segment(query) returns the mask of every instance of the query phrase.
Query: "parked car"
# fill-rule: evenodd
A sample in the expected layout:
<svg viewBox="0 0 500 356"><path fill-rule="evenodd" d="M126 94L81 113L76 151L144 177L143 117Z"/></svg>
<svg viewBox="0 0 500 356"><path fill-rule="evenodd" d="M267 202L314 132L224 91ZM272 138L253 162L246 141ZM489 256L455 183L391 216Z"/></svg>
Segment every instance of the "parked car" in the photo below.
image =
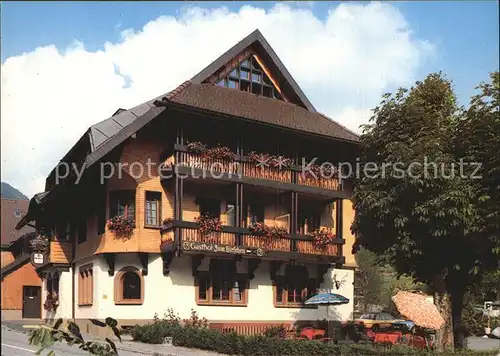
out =
<svg viewBox="0 0 500 356"><path fill-rule="evenodd" d="M413 333L415 329L415 324L413 321L409 320L407 320L403 321L393 322L392 327L397 330L406 331L412 332Z"/></svg>
<svg viewBox="0 0 500 356"><path fill-rule="evenodd" d="M388 313L380 312L382 313L367 313L362 315L358 318L354 320L355 325L365 328L371 328L373 332L378 330L384 328L389 328L393 326L393 324L397 323L408 322L405 320L396 318L392 315Z"/></svg>

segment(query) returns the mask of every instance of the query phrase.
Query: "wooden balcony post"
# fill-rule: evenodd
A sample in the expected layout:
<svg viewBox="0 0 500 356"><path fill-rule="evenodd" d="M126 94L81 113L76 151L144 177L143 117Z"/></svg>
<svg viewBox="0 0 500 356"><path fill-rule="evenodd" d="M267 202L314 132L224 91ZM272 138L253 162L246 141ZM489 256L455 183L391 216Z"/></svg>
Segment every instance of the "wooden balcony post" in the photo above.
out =
<svg viewBox="0 0 500 356"><path fill-rule="evenodd" d="M236 222L236 227L242 227L243 225L243 184L241 183L236 183L236 219L235 224ZM237 246L241 246L243 241L242 240L242 235L238 232L235 237L235 243Z"/></svg>
<svg viewBox="0 0 500 356"><path fill-rule="evenodd" d="M178 221L182 221L182 208L183 186L183 179L176 174L175 176L174 197L174 220ZM176 247L181 245L182 239L182 229L176 227L174 231L174 239ZM178 154L179 152L175 153Z"/></svg>
<svg viewBox="0 0 500 356"><path fill-rule="evenodd" d="M293 235L297 234L297 230L298 210L298 193L296 192L291 192L292 196L291 219L290 234ZM293 253L297 248L297 244L296 240L291 239L290 242L290 249Z"/></svg>
<svg viewBox="0 0 500 356"><path fill-rule="evenodd" d="M335 223L336 229L336 238L338 239L342 239L343 223L342 219L343 215L342 210L342 199L337 199L335 204L336 210L336 225ZM337 245L337 253L338 257L343 255L343 250L342 252L343 245Z"/></svg>

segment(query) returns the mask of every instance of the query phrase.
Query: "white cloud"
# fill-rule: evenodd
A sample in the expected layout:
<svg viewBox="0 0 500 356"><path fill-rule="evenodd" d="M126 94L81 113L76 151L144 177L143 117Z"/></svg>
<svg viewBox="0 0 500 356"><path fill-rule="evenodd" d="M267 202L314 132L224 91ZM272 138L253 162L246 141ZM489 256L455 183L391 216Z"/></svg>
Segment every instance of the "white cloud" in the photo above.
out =
<svg viewBox="0 0 500 356"><path fill-rule="evenodd" d="M76 41L61 51L52 45L35 49L28 53L8 58L2 65L1 79L2 89L1 121L2 177L29 196L44 189L44 178L89 126L108 117L119 107L128 108L166 92L191 77L256 28L260 29L314 105L321 111L354 130L369 118L369 109L377 105L382 93L397 86L411 84L417 70L434 49L430 43L416 39L402 14L390 4L372 3L367 5L343 4L333 7L322 21L313 14L310 7L299 7L284 3L267 10L243 5L238 12L231 12L226 8L206 10L195 7L186 7L176 16L161 16L145 25L142 29L125 29L119 43L104 43L104 50L93 52L86 50L83 43Z"/></svg>

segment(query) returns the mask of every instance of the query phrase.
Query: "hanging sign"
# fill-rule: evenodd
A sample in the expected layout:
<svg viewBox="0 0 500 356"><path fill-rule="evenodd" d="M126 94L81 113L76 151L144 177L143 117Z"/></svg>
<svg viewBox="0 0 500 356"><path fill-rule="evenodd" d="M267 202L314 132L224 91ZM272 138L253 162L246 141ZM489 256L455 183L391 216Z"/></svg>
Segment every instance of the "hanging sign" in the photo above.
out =
<svg viewBox="0 0 500 356"><path fill-rule="evenodd" d="M48 259L46 254L38 252L33 252L30 259L33 266L38 267L42 266L46 263Z"/></svg>

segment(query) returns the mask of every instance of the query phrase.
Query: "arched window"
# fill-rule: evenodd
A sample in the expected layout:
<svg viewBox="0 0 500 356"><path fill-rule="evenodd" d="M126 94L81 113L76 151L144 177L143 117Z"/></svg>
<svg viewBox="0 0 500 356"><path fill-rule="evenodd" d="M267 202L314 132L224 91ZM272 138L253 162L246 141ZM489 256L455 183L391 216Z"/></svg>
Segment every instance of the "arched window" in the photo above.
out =
<svg viewBox="0 0 500 356"><path fill-rule="evenodd" d="M124 274L122 278L123 290L123 300L134 299L140 299L141 295L141 282L140 278L137 273L129 271Z"/></svg>
<svg viewBox="0 0 500 356"><path fill-rule="evenodd" d="M142 304L144 297L144 279L141 272L137 268L133 267L125 267L116 274L114 283L115 297L115 304Z"/></svg>

